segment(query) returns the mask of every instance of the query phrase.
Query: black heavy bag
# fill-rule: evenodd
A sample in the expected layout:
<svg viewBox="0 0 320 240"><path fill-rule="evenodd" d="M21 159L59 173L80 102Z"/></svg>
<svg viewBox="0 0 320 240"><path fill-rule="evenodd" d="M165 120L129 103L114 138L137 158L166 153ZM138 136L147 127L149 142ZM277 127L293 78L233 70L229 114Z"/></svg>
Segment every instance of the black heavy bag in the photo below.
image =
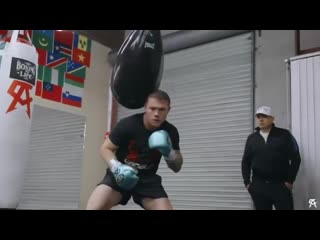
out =
<svg viewBox="0 0 320 240"><path fill-rule="evenodd" d="M125 40L117 54L115 65L114 65L111 78L111 88L113 95L118 102L118 103L127 108L132 109L142 108L148 95L159 88L162 76L163 68L163 51L162 40L160 30L133 30Z"/></svg>

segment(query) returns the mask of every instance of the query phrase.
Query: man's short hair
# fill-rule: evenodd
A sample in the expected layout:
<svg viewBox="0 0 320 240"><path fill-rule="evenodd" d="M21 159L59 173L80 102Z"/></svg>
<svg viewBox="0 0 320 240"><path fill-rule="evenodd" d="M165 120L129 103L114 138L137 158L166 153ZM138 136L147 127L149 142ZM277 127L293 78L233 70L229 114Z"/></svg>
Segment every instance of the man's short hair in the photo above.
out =
<svg viewBox="0 0 320 240"><path fill-rule="evenodd" d="M167 101L169 106L170 106L171 102L169 95L165 92L161 90L157 90L155 91L150 94L149 95L146 102L147 102L149 98L155 98L159 100L163 100Z"/></svg>

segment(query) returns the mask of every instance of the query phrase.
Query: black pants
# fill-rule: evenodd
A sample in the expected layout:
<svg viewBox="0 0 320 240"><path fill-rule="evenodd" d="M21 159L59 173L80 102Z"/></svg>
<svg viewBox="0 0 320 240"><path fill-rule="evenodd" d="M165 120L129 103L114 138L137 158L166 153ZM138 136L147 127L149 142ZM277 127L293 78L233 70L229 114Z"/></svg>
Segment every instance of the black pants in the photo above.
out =
<svg viewBox="0 0 320 240"><path fill-rule="evenodd" d="M266 181L257 181L253 180L248 190L253 200L256 210L272 210L273 205L276 210L293 210L294 208L292 191L286 187L285 183L274 183Z"/></svg>
<svg viewBox="0 0 320 240"><path fill-rule="evenodd" d="M116 182L112 173L107 169L106 174L103 179L98 185L101 184L107 185L117 191L121 193L122 198L119 204L126 205L132 196L135 203L139 205L144 209L143 203L142 205L143 198L151 198L155 199L160 198L168 198L168 196L162 185L162 179L160 175L154 174L149 175L141 176L136 186L132 190L128 191L121 189Z"/></svg>

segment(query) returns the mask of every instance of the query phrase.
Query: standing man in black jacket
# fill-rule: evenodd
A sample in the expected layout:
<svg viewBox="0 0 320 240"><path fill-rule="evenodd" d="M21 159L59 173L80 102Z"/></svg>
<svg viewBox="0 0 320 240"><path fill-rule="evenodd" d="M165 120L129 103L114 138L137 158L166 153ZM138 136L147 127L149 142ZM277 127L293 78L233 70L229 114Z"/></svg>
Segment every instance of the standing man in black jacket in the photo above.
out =
<svg viewBox="0 0 320 240"><path fill-rule="evenodd" d="M248 136L242 161L242 174L245 185L253 200L256 210L272 210L273 204L277 210L294 210L292 191L294 181L298 172L301 160L298 146L295 139L288 130L276 127L274 123L274 117L271 112L271 108L267 106L262 106L256 110L256 117L258 126L255 132Z"/></svg>

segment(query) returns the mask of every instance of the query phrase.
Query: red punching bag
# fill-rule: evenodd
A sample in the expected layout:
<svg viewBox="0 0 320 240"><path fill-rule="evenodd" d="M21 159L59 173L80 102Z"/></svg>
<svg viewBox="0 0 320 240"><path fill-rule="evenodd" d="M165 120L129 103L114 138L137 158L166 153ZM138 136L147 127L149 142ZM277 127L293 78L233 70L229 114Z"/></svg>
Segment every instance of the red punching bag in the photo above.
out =
<svg viewBox="0 0 320 240"><path fill-rule="evenodd" d="M162 76L163 68L163 52L162 39L160 30L133 30L127 37L117 53L115 64L113 68L111 79L111 90L118 103L127 108L132 109L137 109L143 107L146 99L150 93L159 88Z"/></svg>

